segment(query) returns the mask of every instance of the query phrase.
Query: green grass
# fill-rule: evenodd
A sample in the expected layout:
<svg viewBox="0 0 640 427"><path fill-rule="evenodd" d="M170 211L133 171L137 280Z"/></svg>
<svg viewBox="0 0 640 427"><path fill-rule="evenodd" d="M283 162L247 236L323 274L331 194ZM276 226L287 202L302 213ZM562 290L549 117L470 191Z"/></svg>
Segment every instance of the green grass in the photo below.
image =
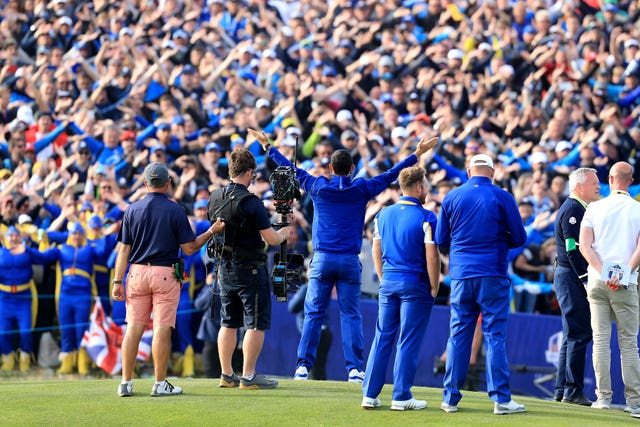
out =
<svg viewBox="0 0 640 427"><path fill-rule="evenodd" d="M219 389L216 381L208 379L176 379L173 384L184 387L184 394L176 397L154 398L149 396L152 380L134 380L134 397L117 398L116 391L119 380L95 380L0 381L1 409L1 426L45 425L49 426L68 425L78 426L99 425L144 426L148 425L253 426L384 426L438 425L455 426L461 425L574 426L606 426L639 425L640 421L632 418L621 410L598 410L531 398L517 397L518 401L527 405L527 412L523 414L498 416L492 414L493 405L486 393L466 392L457 413L447 414L438 409L442 396L442 389L414 387L413 393L416 398L427 400L429 406L425 410L400 412L390 411L391 386L386 386L381 395L382 407L375 410L360 409L361 389L358 385L344 382L320 381L297 382L290 380L281 380L278 389L253 391L234 389Z"/></svg>

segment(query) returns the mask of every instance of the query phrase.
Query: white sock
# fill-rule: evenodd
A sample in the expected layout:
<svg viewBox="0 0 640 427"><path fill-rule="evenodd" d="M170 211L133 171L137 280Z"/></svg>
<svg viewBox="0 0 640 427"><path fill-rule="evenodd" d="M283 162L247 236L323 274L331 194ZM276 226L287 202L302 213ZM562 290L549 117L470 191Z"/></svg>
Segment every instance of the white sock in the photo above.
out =
<svg viewBox="0 0 640 427"><path fill-rule="evenodd" d="M121 383L121 384L125 384L132 385L132 380L126 381L123 380Z"/></svg>

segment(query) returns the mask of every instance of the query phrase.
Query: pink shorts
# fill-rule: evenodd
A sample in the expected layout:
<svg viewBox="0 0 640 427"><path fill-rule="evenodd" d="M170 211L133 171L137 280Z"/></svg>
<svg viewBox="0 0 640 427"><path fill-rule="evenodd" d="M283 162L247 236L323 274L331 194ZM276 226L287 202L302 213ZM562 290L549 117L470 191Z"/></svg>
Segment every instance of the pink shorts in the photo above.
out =
<svg viewBox="0 0 640 427"><path fill-rule="evenodd" d="M148 324L153 311L153 326L166 326L175 328L177 308L179 303L181 286L174 276L174 269L170 267L132 264L127 275L126 290L126 320L128 324Z"/></svg>

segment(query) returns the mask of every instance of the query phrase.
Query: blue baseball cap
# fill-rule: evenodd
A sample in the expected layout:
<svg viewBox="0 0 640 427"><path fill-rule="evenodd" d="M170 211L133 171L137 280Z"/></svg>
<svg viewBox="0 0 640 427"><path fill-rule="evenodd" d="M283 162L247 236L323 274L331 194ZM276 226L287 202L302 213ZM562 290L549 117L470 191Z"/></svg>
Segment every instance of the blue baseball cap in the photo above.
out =
<svg viewBox="0 0 640 427"><path fill-rule="evenodd" d="M68 229L69 233L73 234L76 233L80 233L84 234L85 231L80 222L73 222L68 225Z"/></svg>
<svg viewBox="0 0 640 427"><path fill-rule="evenodd" d="M150 154L154 154L156 151L160 150L166 153L166 151L165 146L157 144L159 145L155 145L150 148Z"/></svg>
<svg viewBox="0 0 640 427"><path fill-rule="evenodd" d="M335 68L329 66L325 66L323 70L323 76L328 76L335 77L337 74Z"/></svg>
<svg viewBox="0 0 640 427"><path fill-rule="evenodd" d="M221 151L220 145L214 142L210 142L212 143L208 143L205 148L205 152L209 152L215 150L219 152Z"/></svg>
<svg viewBox="0 0 640 427"><path fill-rule="evenodd" d="M100 163L98 163L94 172L94 174L101 174L106 176L108 174L104 165Z"/></svg>
<svg viewBox="0 0 640 427"><path fill-rule="evenodd" d="M102 228L103 225L102 220L99 215L94 215L89 218L87 225L90 228Z"/></svg>
<svg viewBox="0 0 640 427"><path fill-rule="evenodd" d="M19 230L14 226L11 226L6 230L5 235L16 234L20 234Z"/></svg>
<svg viewBox="0 0 640 427"><path fill-rule="evenodd" d="M205 208L205 210L208 206L208 200L204 199L198 199L194 204L194 210L197 209Z"/></svg>
<svg viewBox="0 0 640 427"><path fill-rule="evenodd" d="M157 126L158 131L159 130L170 129L171 127L172 126L168 123L162 123Z"/></svg>
<svg viewBox="0 0 640 427"><path fill-rule="evenodd" d="M89 212L93 212L94 211L93 207L91 203L87 201L88 202L85 202L81 205L80 212L89 211Z"/></svg>
<svg viewBox="0 0 640 427"><path fill-rule="evenodd" d="M246 142L245 141L242 137L236 137L238 138L234 138L231 142L231 147L233 150L236 146L240 145L242 145Z"/></svg>

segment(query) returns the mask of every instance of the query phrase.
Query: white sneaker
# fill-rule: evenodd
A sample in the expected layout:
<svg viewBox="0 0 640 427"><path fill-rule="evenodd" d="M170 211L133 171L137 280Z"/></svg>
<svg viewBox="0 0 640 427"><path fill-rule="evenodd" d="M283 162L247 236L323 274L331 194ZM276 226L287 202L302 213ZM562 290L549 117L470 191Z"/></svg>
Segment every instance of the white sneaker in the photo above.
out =
<svg viewBox="0 0 640 427"><path fill-rule="evenodd" d="M593 402L591 406L592 408L601 409L611 409L611 398L599 398L594 402Z"/></svg>
<svg viewBox="0 0 640 427"><path fill-rule="evenodd" d="M494 414L499 415L521 413L526 411L525 405L519 404L513 400L509 401L511 402L505 403L501 403L495 402L494 407Z"/></svg>
<svg viewBox="0 0 640 427"><path fill-rule="evenodd" d="M381 406L381 401L377 398L375 398L363 397L361 405L363 409L373 409L377 408Z"/></svg>
<svg viewBox="0 0 640 427"><path fill-rule="evenodd" d="M453 405L450 405L444 402L442 402L440 406L440 409L447 413L451 413L459 411L458 410L457 406Z"/></svg>
<svg viewBox="0 0 640 427"><path fill-rule="evenodd" d="M418 400L414 398L410 398L412 399L402 401L398 401L392 400L390 409L398 411L411 410L418 410L423 409L427 407L427 402L423 400Z"/></svg>
<svg viewBox="0 0 640 427"><path fill-rule="evenodd" d="M348 382L355 383L363 383L365 374L363 371L358 371L358 370L354 368L349 371L348 378Z"/></svg>
<svg viewBox="0 0 640 427"><path fill-rule="evenodd" d="M120 397L129 397L133 395L133 384L131 383L120 383L118 387L117 395Z"/></svg>
<svg viewBox="0 0 640 427"><path fill-rule="evenodd" d="M304 366L300 366L295 371L293 379L296 380L307 380L308 378L308 371L306 367Z"/></svg>
<svg viewBox="0 0 640 427"><path fill-rule="evenodd" d="M636 413L636 412L640 414L640 404L631 404L629 405L628 405L624 408L624 412L632 413Z"/></svg>
<svg viewBox="0 0 640 427"><path fill-rule="evenodd" d="M157 397L177 395L182 394L182 388L175 386L171 384L165 379L163 383L157 384L154 383L151 394L152 397Z"/></svg>

